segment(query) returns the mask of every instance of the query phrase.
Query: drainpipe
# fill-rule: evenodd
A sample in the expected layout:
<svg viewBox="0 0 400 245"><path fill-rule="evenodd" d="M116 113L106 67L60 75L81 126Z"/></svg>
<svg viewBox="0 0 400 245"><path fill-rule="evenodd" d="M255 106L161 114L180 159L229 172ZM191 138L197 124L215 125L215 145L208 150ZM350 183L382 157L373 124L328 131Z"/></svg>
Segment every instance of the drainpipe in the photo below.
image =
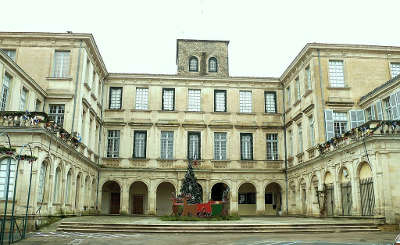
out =
<svg viewBox="0 0 400 245"><path fill-rule="evenodd" d="M101 122L99 129L98 142L98 147L99 159L98 157L97 162L98 166L100 163L100 159L102 155L100 151L101 149L101 142L102 136L101 138L102 133L103 113L103 105L104 89L104 85L106 78L107 80L108 75L106 75L103 80L102 85L101 104L101 110L100 114ZM98 175L97 180L97 186L96 191L97 189L96 196L96 207L98 210L98 205L99 189L100 171L98 167L97 171Z"/></svg>
<svg viewBox="0 0 400 245"><path fill-rule="evenodd" d="M82 41L81 39L80 44L78 58L77 66L76 79L75 85L74 102L73 109L72 120L71 133L74 133L74 128L75 114L76 110L77 96L78 84L80 68L80 61L82 45Z"/></svg>
<svg viewBox="0 0 400 245"><path fill-rule="evenodd" d="M284 142L284 148L285 174L285 181L286 185L285 189L286 189L285 193L286 205L286 215L288 215L288 173L287 168L288 170L287 153L287 149L286 130L286 123L285 104L285 88L282 82L282 87L283 91L282 95L283 105L283 114L282 112L283 118L283 124Z"/></svg>
<svg viewBox="0 0 400 245"><path fill-rule="evenodd" d="M325 137L326 139L326 133L327 135L326 128L326 121L325 114L324 109L325 111L324 102L324 95L322 83L322 77L321 66L320 49L317 49L318 57L319 76L319 81L321 96L321 107L324 120L323 119L324 125ZM318 114L318 109L317 112Z"/></svg>

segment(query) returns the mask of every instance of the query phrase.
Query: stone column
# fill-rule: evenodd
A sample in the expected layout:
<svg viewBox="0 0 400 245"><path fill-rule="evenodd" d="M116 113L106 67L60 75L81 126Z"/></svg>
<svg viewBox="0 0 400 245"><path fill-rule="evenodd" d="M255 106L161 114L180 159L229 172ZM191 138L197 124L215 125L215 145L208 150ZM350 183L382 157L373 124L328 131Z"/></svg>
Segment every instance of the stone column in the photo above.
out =
<svg viewBox="0 0 400 245"><path fill-rule="evenodd" d="M120 213L123 214L128 214L129 212L129 187L128 187L126 182L124 181L123 185L122 183L121 197L121 201L120 199L121 204L121 208Z"/></svg>
<svg viewBox="0 0 400 245"><path fill-rule="evenodd" d="M264 215L265 211L265 192L262 187L262 185L259 185L257 189L258 190L256 194L256 214L259 215Z"/></svg>
<svg viewBox="0 0 400 245"><path fill-rule="evenodd" d="M361 215L361 208L360 191L359 178L358 176L351 179L352 191L352 215L357 215L355 216Z"/></svg>
<svg viewBox="0 0 400 245"><path fill-rule="evenodd" d="M149 209L148 214L151 215L156 215L156 186L157 188L155 181L151 180L149 187L149 193L148 197Z"/></svg>
<svg viewBox="0 0 400 245"><path fill-rule="evenodd" d="M238 195L237 184L236 182L232 182L230 192L231 190L230 203L230 215L238 215Z"/></svg>

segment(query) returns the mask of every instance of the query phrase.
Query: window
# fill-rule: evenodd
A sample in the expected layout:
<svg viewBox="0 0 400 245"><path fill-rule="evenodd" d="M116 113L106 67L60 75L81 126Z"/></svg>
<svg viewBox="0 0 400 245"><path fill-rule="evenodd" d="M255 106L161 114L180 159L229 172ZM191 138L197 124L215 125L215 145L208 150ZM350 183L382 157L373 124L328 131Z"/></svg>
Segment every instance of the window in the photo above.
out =
<svg viewBox="0 0 400 245"><path fill-rule="evenodd" d="M197 160L201 159L201 150L200 152L201 144L201 133L199 132L188 132L188 159L193 160Z"/></svg>
<svg viewBox="0 0 400 245"><path fill-rule="evenodd" d="M289 85L286 89L287 99L287 104L290 105L291 101L291 89Z"/></svg>
<svg viewBox="0 0 400 245"><path fill-rule="evenodd" d="M309 119L309 129L310 145L311 147L315 145L315 136L314 123L314 119L315 118L311 117Z"/></svg>
<svg viewBox="0 0 400 245"><path fill-rule="evenodd" d="M6 73L5 73L3 81L2 91L1 104L1 111L5 111L8 103L8 99L9 91L10 84L12 77Z"/></svg>
<svg viewBox="0 0 400 245"><path fill-rule="evenodd" d="M289 156L293 156L293 134L291 130L288 132L289 136Z"/></svg>
<svg viewBox="0 0 400 245"><path fill-rule="evenodd" d="M362 110L351 110L349 111L350 115L350 126L351 128L355 128L362 125L365 121L364 120L364 111Z"/></svg>
<svg viewBox="0 0 400 245"><path fill-rule="evenodd" d="M64 121L64 117L65 105L60 105L50 104L49 107L49 116L50 120L54 121L56 124L62 126Z"/></svg>
<svg viewBox="0 0 400 245"><path fill-rule="evenodd" d="M209 60L208 68L209 72L217 72L217 59L215 57L211 57Z"/></svg>
<svg viewBox="0 0 400 245"><path fill-rule="evenodd" d="M148 108L148 88L136 88L136 100L135 109L138 110L147 110Z"/></svg>
<svg viewBox="0 0 400 245"><path fill-rule="evenodd" d="M16 168L16 160L15 160L11 158L4 158L0 163L0 199L4 200L6 197L7 180L9 177L8 190L8 200L12 200L13 198L15 180ZM7 169L9 165L9 171L8 173Z"/></svg>
<svg viewBox="0 0 400 245"><path fill-rule="evenodd" d="M295 80L296 89L297 97L298 102L301 98L301 91L300 84L298 76Z"/></svg>
<svg viewBox="0 0 400 245"><path fill-rule="evenodd" d="M25 88L22 88L20 96L20 105L19 109L20 111L24 111L26 108L26 103L28 92L29 91Z"/></svg>
<svg viewBox="0 0 400 245"><path fill-rule="evenodd" d="M400 74L400 63L391 63L390 66L391 74L392 78L393 78Z"/></svg>
<svg viewBox="0 0 400 245"><path fill-rule="evenodd" d="M109 109L121 109L122 105L122 87L110 87L109 102Z"/></svg>
<svg viewBox="0 0 400 245"><path fill-rule="evenodd" d="M337 60L330 60L329 63L329 78L330 86L333 87L343 87L345 86L344 81L344 66L343 61Z"/></svg>
<svg viewBox="0 0 400 245"><path fill-rule="evenodd" d="M278 134L267 134L266 137L267 155L267 160L278 160Z"/></svg>
<svg viewBox="0 0 400 245"><path fill-rule="evenodd" d="M108 130L107 147L107 157L112 158L118 158L119 156L120 135L120 131L118 130Z"/></svg>
<svg viewBox="0 0 400 245"><path fill-rule="evenodd" d="M170 131L162 131L161 134L161 159L173 159L173 146L174 136L174 132Z"/></svg>
<svg viewBox="0 0 400 245"><path fill-rule="evenodd" d="M387 120L396 120L400 119L400 90L396 92L395 92L385 99L384 100L384 104L387 117Z"/></svg>
<svg viewBox="0 0 400 245"><path fill-rule="evenodd" d="M392 120L392 109L390 101L390 98L388 97L383 100L385 111L386 116L385 119L388 120Z"/></svg>
<svg viewBox="0 0 400 245"><path fill-rule="evenodd" d="M214 111L217 112L226 112L227 110L227 104L226 106L227 99L226 94L226 90L214 90Z"/></svg>
<svg viewBox="0 0 400 245"><path fill-rule="evenodd" d="M147 132L145 131L135 131L134 134L134 148L133 153L134 151L133 158L146 158L146 150Z"/></svg>
<svg viewBox="0 0 400 245"><path fill-rule="evenodd" d="M365 109L365 115L366 121L376 120L374 119L376 119L375 112L375 107L376 106L372 105L371 106Z"/></svg>
<svg viewBox="0 0 400 245"><path fill-rule="evenodd" d="M35 111L37 112L41 111L41 101L40 100L36 100L35 105Z"/></svg>
<svg viewBox="0 0 400 245"><path fill-rule="evenodd" d="M189 71L192 72L197 72L198 70L198 60L197 58L192 56L189 60Z"/></svg>
<svg viewBox="0 0 400 245"><path fill-rule="evenodd" d="M201 90L199 89L189 89L188 92L188 111L191 111L198 112L202 109L200 108L201 102Z"/></svg>
<svg viewBox="0 0 400 245"><path fill-rule="evenodd" d="M311 74L311 71L309 66L308 65L305 69L306 82L307 88L308 90L312 90Z"/></svg>
<svg viewBox="0 0 400 245"><path fill-rule="evenodd" d="M16 50L10 49L3 49L2 51L8 55L6 56L9 56L14 62L16 58Z"/></svg>
<svg viewBox="0 0 400 245"><path fill-rule="evenodd" d="M162 110L169 111L174 111L175 107L175 89L173 88L163 88L162 91Z"/></svg>
<svg viewBox="0 0 400 245"><path fill-rule="evenodd" d="M240 134L241 154L241 160L253 160L253 143L252 134L250 133L242 133Z"/></svg>
<svg viewBox="0 0 400 245"><path fill-rule="evenodd" d="M227 149L226 144L227 146L227 134L223 132L215 132L214 135L214 160L227 160L226 153Z"/></svg>
<svg viewBox="0 0 400 245"><path fill-rule="evenodd" d="M300 124L298 124L298 153L302 153L303 151L303 134L302 125Z"/></svg>
<svg viewBox="0 0 400 245"><path fill-rule="evenodd" d="M53 72L53 77L57 77L61 78L70 76L69 75L70 57L70 51L55 51L54 59Z"/></svg>
<svg viewBox="0 0 400 245"><path fill-rule="evenodd" d="M339 137L347 131L347 113L345 112L333 112L334 128L335 137Z"/></svg>
<svg viewBox="0 0 400 245"><path fill-rule="evenodd" d="M276 97L276 93L274 92L264 92L265 100L265 112L268 113L275 113L277 112Z"/></svg>
<svg viewBox="0 0 400 245"><path fill-rule="evenodd" d="M240 91L240 112L243 113L251 113L252 111L252 92L250 91Z"/></svg>
<svg viewBox="0 0 400 245"><path fill-rule="evenodd" d="M48 165L43 162L42 161L41 165L39 177L38 194L38 199L37 201L41 203L42 202L44 201L44 191L46 179L47 166Z"/></svg>
<svg viewBox="0 0 400 245"><path fill-rule="evenodd" d="M71 171L69 171L67 176L66 187L65 199L65 203L68 204L71 202L69 200L70 196L71 180Z"/></svg>

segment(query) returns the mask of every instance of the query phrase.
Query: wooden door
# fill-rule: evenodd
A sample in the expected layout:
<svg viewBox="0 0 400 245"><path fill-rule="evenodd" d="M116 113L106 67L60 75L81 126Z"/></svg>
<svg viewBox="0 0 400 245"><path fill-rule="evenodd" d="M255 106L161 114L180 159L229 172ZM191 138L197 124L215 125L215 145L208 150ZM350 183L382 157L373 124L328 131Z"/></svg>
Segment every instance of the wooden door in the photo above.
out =
<svg viewBox="0 0 400 245"><path fill-rule="evenodd" d="M120 212L120 193L111 193L111 197L110 210L110 214L119 214Z"/></svg>
<svg viewBox="0 0 400 245"><path fill-rule="evenodd" d="M141 214L145 213L143 211L144 209L143 204L144 196L142 195L134 195L133 197L132 210L132 214Z"/></svg>

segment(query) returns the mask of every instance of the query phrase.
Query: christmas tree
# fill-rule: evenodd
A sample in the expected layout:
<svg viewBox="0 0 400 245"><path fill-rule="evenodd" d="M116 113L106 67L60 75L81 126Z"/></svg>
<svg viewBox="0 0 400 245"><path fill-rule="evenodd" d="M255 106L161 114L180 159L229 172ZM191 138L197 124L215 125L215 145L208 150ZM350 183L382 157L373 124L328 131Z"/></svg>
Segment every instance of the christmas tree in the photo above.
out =
<svg viewBox="0 0 400 245"><path fill-rule="evenodd" d="M202 203L202 191L201 187L197 182L197 180L193 171L192 164L191 160L190 162L189 160L187 171L185 175L181 189L180 188L181 197L190 196L192 199L187 202L193 204Z"/></svg>

